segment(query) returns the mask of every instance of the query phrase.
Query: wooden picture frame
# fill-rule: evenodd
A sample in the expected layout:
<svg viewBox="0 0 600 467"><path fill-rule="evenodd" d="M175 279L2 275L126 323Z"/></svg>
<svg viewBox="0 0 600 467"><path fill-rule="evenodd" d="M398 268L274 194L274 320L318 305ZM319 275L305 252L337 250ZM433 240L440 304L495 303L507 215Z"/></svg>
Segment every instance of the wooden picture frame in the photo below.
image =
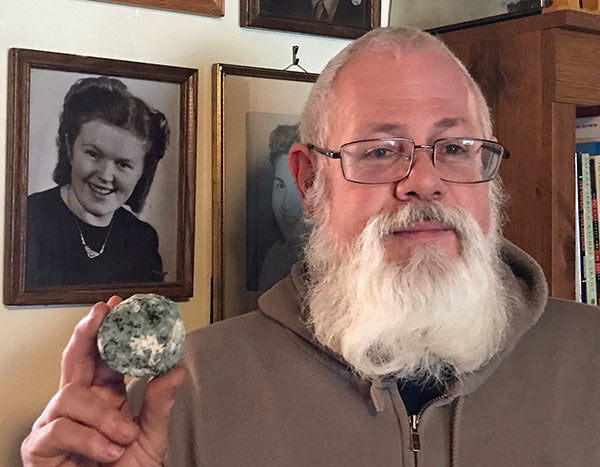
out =
<svg viewBox="0 0 600 467"><path fill-rule="evenodd" d="M8 71L8 119L4 270L4 304L10 305L85 304L107 299L114 294L128 296L134 293L158 293L178 300L193 296L193 271L197 105L197 70L193 69L14 48L9 50ZM131 145L126 148L104 146L122 141L120 134ZM96 245L92 245L93 235L100 235ZM99 167L108 167L108 172L100 174ZM100 142L87 140L84 133ZM99 130L110 132L100 136Z"/></svg>
<svg viewBox="0 0 600 467"><path fill-rule="evenodd" d="M224 0L101 0L107 2L138 6L161 9L212 16L224 16Z"/></svg>
<svg viewBox="0 0 600 467"><path fill-rule="evenodd" d="M279 214L292 212L299 203L294 201L296 188L287 169L287 150L298 138L296 126L311 88L319 75L313 74L215 63L213 67L213 154L213 265L211 321L218 321L256 309L258 296L275 281L283 277L299 252L302 211L298 212L288 225L284 224ZM278 195L283 188L289 196L283 197ZM275 256L268 254L279 248ZM274 264L269 258L275 258Z"/></svg>
<svg viewBox="0 0 600 467"><path fill-rule="evenodd" d="M241 0L240 21L241 26L263 28L345 38L357 38L369 31L380 26L381 18L381 0L340 0L336 7L335 12L322 12L322 18L317 18L311 0Z"/></svg>

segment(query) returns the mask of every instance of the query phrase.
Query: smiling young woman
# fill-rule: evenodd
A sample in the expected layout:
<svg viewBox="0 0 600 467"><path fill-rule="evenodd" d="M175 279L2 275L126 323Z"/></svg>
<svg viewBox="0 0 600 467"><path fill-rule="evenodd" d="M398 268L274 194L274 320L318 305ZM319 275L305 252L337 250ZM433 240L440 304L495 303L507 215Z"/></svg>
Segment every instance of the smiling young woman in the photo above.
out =
<svg viewBox="0 0 600 467"><path fill-rule="evenodd" d="M158 251L158 237L153 227L137 217L148 193L158 164L169 144L169 130L167 120L161 112L151 109L140 99L132 95L121 81L106 77L80 79L72 86L64 99L57 139L58 159L53 175L56 187L29 196L27 204L27 247L26 286L41 286L154 282L163 280L162 261Z"/></svg>

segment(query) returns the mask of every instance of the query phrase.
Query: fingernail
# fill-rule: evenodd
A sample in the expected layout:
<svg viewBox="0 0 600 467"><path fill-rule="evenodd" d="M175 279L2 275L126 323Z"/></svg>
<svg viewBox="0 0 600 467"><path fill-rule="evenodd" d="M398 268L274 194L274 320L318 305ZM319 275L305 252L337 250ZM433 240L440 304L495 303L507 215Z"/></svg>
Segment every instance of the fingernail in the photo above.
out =
<svg viewBox="0 0 600 467"><path fill-rule="evenodd" d="M112 458L117 459L121 457L124 454L125 448L121 446L113 444L109 446L108 451L108 455Z"/></svg>

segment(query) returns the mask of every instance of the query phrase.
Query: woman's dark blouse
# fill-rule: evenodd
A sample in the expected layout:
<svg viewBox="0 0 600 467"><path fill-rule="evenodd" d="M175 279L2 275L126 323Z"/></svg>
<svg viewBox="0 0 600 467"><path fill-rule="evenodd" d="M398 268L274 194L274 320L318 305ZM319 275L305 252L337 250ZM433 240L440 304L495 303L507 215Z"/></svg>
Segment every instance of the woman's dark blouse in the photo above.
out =
<svg viewBox="0 0 600 467"><path fill-rule="evenodd" d="M115 212L109 237L102 255L92 259L88 258L81 241L74 215L67 207L60 196L60 187L27 196L26 287L47 286L158 282L163 280L162 261L158 251L158 237L154 228L147 223L140 220L124 208L120 208ZM95 251L100 251L110 227L96 227L79 220L79 224L87 245Z"/></svg>

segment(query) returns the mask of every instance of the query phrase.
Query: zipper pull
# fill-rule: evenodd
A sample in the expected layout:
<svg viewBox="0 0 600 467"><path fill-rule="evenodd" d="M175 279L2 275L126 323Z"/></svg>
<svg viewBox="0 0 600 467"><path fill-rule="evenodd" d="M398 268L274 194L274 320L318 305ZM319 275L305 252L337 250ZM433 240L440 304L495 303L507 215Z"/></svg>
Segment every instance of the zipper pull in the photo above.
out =
<svg viewBox="0 0 600 467"><path fill-rule="evenodd" d="M383 412L385 408L385 399L381 389L377 386L375 381L372 381L370 388L370 395L375 408L377 412Z"/></svg>
<svg viewBox="0 0 600 467"><path fill-rule="evenodd" d="M420 452L420 439L418 431L418 426L420 418L419 415L411 415L409 418L410 427L411 431L411 448L413 452Z"/></svg>

